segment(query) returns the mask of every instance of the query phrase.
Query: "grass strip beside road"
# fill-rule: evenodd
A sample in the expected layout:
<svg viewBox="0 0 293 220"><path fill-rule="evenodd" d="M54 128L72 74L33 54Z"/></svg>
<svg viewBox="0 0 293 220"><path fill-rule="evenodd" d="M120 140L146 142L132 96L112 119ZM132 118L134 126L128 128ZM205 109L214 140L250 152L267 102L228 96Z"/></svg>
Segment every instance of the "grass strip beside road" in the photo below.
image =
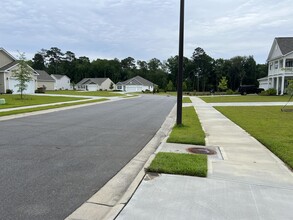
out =
<svg viewBox="0 0 293 220"><path fill-rule="evenodd" d="M293 169L293 138L292 134L293 128L293 112L281 112L279 107L216 107L216 109L241 127L254 137L264 145L270 150L292 169Z"/></svg>
<svg viewBox="0 0 293 220"><path fill-rule="evenodd" d="M69 95L87 96L94 96L107 97L124 96L126 96L123 94L110 91L86 91L68 90L58 90L56 91L46 91L46 94L52 94Z"/></svg>
<svg viewBox="0 0 293 220"><path fill-rule="evenodd" d="M182 125L175 125L167 141L167 142L172 143L195 144L193 145L205 145L205 134L202 129L200 122L195 111L194 107L185 107L183 108L182 109Z"/></svg>
<svg viewBox="0 0 293 220"><path fill-rule="evenodd" d="M6 103L7 104L0 105L0 109L13 108L27 106L39 105L44 104L48 104L61 102L74 101L87 99L85 98L68 97L64 97L44 96L39 96L29 95L25 95L23 99L20 99L20 95L12 95L2 94L4 95L0 95L0 98L4 98Z"/></svg>
<svg viewBox="0 0 293 220"><path fill-rule="evenodd" d="M81 105L86 104L100 102L109 100L107 99L96 99L92 100L92 99L88 101L83 101L72 103L57 104L55 105L40 107L32 108L19 110L15 110L4 112L0 112L0 117L5 116L20 114L32 112L44 110L59 108L73 106L77 105Z"/></svg>
<svg viewBox="0 0 293 220"><path fill-rule="evenodd" d="M240 96L214 96L200 97L202 100L208 103L216 103L235 102L286 102L288 101L290 97L289 95L279 96L269 96L251 95L242 96L238 95Z"/></svg>
<svg viewBox="0 0 293 220"><path fill-rule="evenodd" d="M192 103L191 99L188 97L183 97L182 102L185 103Z"/></svg>
<svg viewBox="0 0 293 220"><path fill-rule="evenodd" d="M159 152L156 156L147 170L150 172L162 173L173 174L184 175L195 176L206 177L207 175L207 155L197 155L189 154L171 153Z"/></svg>

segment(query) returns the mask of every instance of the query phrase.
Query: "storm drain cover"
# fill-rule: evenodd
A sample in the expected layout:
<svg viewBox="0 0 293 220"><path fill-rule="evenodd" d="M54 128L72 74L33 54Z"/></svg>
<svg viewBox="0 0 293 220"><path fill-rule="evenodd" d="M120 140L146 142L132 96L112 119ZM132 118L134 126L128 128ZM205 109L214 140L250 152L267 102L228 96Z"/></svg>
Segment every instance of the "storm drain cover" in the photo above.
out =
<svg viewBox="0 0 293 220"><path fill-rule="evenodd" d="M192 153L198 154L202 154L211 155L217 154L216 151L215 151L211 149L205 148L191 147L193 148L188 148L187 150Z"/></svg>

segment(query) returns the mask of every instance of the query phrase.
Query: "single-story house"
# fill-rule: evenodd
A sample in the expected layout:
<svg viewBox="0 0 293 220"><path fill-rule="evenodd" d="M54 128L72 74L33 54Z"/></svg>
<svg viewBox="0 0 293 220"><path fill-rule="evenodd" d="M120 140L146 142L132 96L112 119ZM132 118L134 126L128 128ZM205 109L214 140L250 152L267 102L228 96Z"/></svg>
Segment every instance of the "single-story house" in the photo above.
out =
<svg viewBox="0 0 293 220"><path fill-rule="evenodd" d="M137 76L123 82L118 82L116 85L116 90L118 90L126 92L138 92L147 91L145 90L153 91L155 84L147 80L140 76Z"/></svg>
<svg viewBox="0 0 293 220"><path fill-rule="evenodd" d="M51 76L55 81L54 90L70 90L71 88L70 82L70 78L69 77L65 75L55 74L51 74Z"/></svg>
<svg viewBox="0 0 293 220"><path fill-rule="evenodd" d="M6 93L7 90L12 90L14 95L15 94L19 93L18 91L18 87L15 85L19 84L19 83L13 75L13 71L17 70L19 68L19 64L16 58L15 58L3 48L0 48L0 93ZM37 87L37 82L36 84L37 78L37 74L34 70L33 68L29 67L31 71L31 79L28 83L27 81L27 86L26 90L23 91L24 94L34 94Z"/></svg>
<svg viewBox="0 0 293 220"><path fill-rule="evenodd" d="M55 79L52 78L46 71L42 70L34 70L38 73L37 78L37 88L44 87L47 89L45 90L54 90L55 86Z"/></svg>
<svg viewBox="0 0 293 220"><path fill-rule="evenodd" d="M288 80L293 79L293 37L279 37L275 38L268 56L267 61L269 65L268 72L268 76L260 79L258 79L259 83L259 87L266 90L270 88L276 89L278 95L283 95L286 91L288 84Z"/></svg>
<svg viewBox="0 0 293 220"><path fill-rule="evenodd" d="M109 78L85 78L83 79L75 85L75 88L78 90L92 91L105 90L113 90L115 87L115 85L113 81Z"/></svg>

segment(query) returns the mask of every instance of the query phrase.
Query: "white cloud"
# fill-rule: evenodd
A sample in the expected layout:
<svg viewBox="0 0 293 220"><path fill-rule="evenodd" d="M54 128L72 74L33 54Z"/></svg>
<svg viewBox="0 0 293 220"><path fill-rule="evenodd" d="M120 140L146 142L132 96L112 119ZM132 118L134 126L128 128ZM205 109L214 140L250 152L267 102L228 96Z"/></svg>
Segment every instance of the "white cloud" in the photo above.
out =
<svg viewBox="0 0 293 220"><path fill-rule="evenodd" d="M19 50L31 55L43 48L47 49L53 46L57 46L63 51L70 50L81 56L85 55L91 58L123 58L131 56L137 59L149 60L154 57L164 60L178 53L179 0L164 0L160 1L150 0L87 0L83 1L77 0L1 0L2 11L0 15L0 38L1 46L12 52ZM282 0L278 1L268 0L224 0L220 1L212 0L206 0L201 2L192 0L185 0L185 56L190 57L194 49L199 46L214 58L228 58L238 55L254 55L258 62L265 62L269 49L275 36L293 36L290 28L293 15L290 8L291 0Z"/></svg>

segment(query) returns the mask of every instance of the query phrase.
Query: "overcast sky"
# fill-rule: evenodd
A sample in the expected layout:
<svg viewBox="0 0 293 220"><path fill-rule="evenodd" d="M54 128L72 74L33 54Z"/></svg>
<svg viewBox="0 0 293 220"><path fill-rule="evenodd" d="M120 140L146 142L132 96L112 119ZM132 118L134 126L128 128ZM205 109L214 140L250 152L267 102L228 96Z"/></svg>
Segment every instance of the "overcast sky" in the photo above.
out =
<svg viewBox="0 0 293 220"><path fill-rule="evenodd" d="M115 58L123 59L130 56L138 60L149 60L155 57L161 60L165 60L178 53L179 8L181 0L1 0L0 27L0 45L13 55L17 54L17 50L25 53L28 59L32 58L34 54L44 48L59 47L63 52L70 51L75 53L77 57L86 56L91 59L102 58L110 59ZM253 55L257 63L265 63L274 38L279 37L293 36L292 21L293 21L292 0L205 0L201 1L191 0L185 0L185 47L184 56L190 57L196 47L202 47L212 58L223 58L228 59L238 55L244 56Z"/></svg>

